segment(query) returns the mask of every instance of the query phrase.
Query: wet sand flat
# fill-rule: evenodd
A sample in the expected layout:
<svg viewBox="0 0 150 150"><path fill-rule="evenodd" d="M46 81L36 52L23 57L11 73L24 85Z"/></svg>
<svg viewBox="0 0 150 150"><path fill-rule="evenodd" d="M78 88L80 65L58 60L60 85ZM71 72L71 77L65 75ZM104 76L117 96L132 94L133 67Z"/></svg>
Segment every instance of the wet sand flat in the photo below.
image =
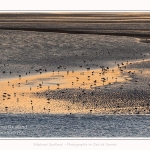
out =
<svg viewBox="0 0 150 150"><path fill-rule="evenodd" d="M102 86L115 83L116 82L124 82L125 80L117 68L113 68L115 69L105 71L99 70L92 70L77 71L57 72L45 73L34 75L28 75L15 78L6 79L0 82L1 92L0 90L0 95L2 95L1 106L0 111L1 109L1 113L57 113L79 113L77 112L84 113L88 113L89 110L85 110L81 108L83 107L77 105L77 104L74 105L68 101L68 103L66 100L62 100L43 98L41 99L32 95L32 93L39 93L47 91L45 90L51 91L75 88L76 89L91 89L97 86ZM81 107L80 109L77 108Z"/></svg>
<svg viewBox="0 0 150 150"><path fill-rule="evenodd" d="M145 72L141 73L138 68L132 70L130 67L137 64L148 63L150 59L143 61L139 60L131 63L127 62L123 64L121 68L117 67L109 69L108 68L104 68L93 70L67 71L50 72L44 73L39 73L35 75L29 75L19 76L16 78L11 78L0 81L0 86L1 90L0 92L1 98L0 107L1 113L28 114L28 113L51 114L114 114L128 114L149 113L149 100L147 101L144 97L141 99L142 95L137 92L135 96L130 97L131 94L132 96L133 88L131 93L129 93L131 85L137 87L133 84L140 81L134 81L136 74L144 76L150 72ZM126 84L130 84L126 87L125 86ZM147 92L143 95L146 96ZM147 88L149 86L147 83Z"/></svg>

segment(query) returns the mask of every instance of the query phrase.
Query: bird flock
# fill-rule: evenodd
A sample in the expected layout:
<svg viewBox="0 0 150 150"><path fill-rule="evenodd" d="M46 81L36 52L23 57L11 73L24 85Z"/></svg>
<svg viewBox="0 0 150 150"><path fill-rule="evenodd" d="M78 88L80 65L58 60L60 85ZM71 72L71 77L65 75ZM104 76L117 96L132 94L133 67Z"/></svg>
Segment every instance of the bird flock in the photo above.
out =
<svg viewBox="0 0 150 150"><path fill-rule="evenodd" d="M47 68L39 68L34 70L34 72L30 70L22 74L18 74L17 78L12 76L12 78L6 79L0 81L0 92L1 96L0 105L0 109L1 113L68 113L86 113L93 114L91 113L114 114L132 114L149 113L150 111L149 104L150 106L149 91L150 85L149 78L145 76L144 71L140 68L136 68L135 64L142 64L146 63L149 64L149 54L141 54L141 59L130 60L117 62L111 62L114 64L113 67L97 65L94 69L89 66L85 68L81 65L79 65L80 70L68 70L61 64L54 70L49 72ZM13 76L13 70L3 70L2 73L4 75L8 73ZM64 70L60 72L60 68L64 68ZM82 62L86 64L87 60ZM3 67L7 66L5 63ZM143 83L143 79L146 80Z"/></svg>

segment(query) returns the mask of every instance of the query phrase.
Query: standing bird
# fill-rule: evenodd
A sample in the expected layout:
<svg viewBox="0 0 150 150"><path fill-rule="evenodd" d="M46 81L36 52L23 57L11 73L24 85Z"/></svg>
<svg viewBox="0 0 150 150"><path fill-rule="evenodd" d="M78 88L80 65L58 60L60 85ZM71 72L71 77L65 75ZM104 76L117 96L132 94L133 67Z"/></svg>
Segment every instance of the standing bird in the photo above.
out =
<svg viewBox="0 0 150 150"><path fill-rule="evenodd" d="M19 79L21 79L21 75L19 75Z"/></svg>

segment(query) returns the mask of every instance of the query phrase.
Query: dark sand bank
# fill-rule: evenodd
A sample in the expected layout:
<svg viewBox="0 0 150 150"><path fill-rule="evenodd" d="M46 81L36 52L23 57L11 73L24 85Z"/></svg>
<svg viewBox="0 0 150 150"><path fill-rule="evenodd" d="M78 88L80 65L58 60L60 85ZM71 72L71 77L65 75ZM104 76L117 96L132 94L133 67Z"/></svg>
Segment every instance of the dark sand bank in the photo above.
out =
<svg viewBox="0 0 150 150"><path fill-rule="evenodd" d="M129 42L128 37L109 36L101 35L91 35L87 38L87 34L74 34L56 33L29 32L15 31L15 39L14 36L13 31L4 31L3 29L2 33L5 38L1 38L1 59L0 70L1 78L12 77L18 77L19 74L24 75L28 75L50 72L68 71L87 70L87 68L94 69L101 69L102 66L111 68L116 67L118 63L135 60L143 60L144 54L149 52L149 44L145 43L139 44L137 40L132 37ZM147 60L148 56L145 57Z"/></svg>

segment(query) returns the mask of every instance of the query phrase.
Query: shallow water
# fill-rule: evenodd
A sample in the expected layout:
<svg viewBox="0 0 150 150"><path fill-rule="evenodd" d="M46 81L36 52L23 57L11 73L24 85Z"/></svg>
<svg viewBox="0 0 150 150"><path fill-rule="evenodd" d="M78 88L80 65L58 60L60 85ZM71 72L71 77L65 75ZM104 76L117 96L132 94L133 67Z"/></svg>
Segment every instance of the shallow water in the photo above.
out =
<svg viewBox="0 0 150 150"><path fill-rule="evenodd" d="M109 137L150 137L150 121L149 116L141 115L98 115L42 115L38 115L34 114L28 115L19 115L1 114L0 117L0 137L50 137L48 138L55 137Z"/></svg>

